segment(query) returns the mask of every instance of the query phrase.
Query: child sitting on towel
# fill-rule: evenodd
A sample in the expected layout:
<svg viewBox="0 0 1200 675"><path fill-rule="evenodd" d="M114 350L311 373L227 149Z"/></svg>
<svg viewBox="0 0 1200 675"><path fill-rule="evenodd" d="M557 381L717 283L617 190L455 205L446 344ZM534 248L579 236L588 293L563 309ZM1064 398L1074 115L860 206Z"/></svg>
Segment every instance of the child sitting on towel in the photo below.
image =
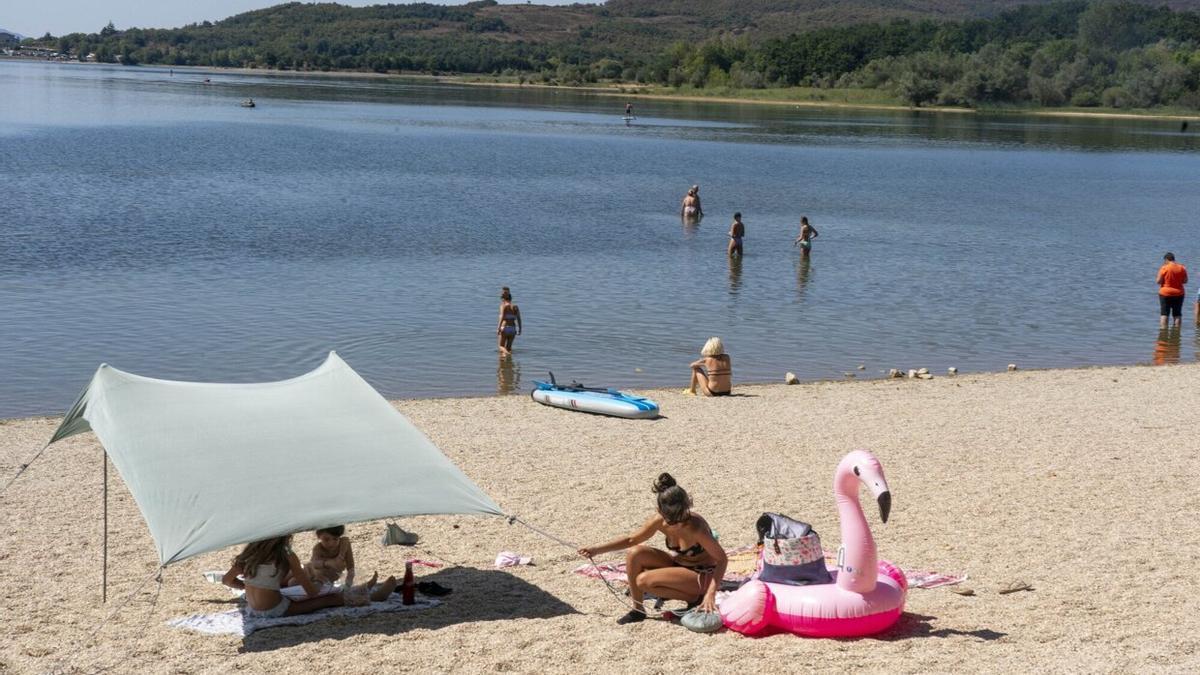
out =
<svg viewBox="0 0 1200 675"><path fill-rule="evenodd" d="M393 592L397 584L395 577L390 577L376 588L374 577L362 588L349 593L338 592L320 595L320 585L311 579L290 547L291 535L248 543L221 580L228 587L245 590L246 615L257 618L271 618L310 613L329 607L366 604L368 595L370 600L384 600ZM306 598L293 600L283 595L280 589L290 577L306 592Z"/></svg>
<svg viewBox="0 0 1200 675"><path fill-rule="evenodd" d="M318 541L312 549L310 560L303 567L313 581L319 584L324 583L332 584L338 580L344 571L346 575L345 586L352 586L355 574L355 563L350 541L345 535L345 526L341 525L315 530Z"/></svg>

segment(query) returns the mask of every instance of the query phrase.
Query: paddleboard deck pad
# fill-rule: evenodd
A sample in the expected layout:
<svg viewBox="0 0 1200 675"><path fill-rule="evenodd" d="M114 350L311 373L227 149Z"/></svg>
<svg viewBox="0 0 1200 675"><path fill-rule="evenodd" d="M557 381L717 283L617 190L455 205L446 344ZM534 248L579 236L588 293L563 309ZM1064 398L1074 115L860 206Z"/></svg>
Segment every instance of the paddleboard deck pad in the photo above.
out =
<svg viewBox="0 0 1200 675"><path fill-rule="evenodd" d="M535 388L531 394L532 399L544 405L572 410L632 419L653 419L659 417L659 405L652 400L613 389L588 388L578 384L568 385L559 385L553 382L544 382L534 380Z"/></svg>

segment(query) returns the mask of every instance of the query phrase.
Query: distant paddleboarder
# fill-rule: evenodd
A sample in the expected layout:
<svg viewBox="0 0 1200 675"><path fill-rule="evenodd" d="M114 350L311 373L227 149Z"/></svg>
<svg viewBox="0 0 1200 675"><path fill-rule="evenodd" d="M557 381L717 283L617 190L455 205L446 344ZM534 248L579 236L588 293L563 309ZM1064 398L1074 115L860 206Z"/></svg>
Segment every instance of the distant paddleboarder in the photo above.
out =
<svg viewBox="0 0 1200 675"><path fill-rule="evenodd" d="M633 106L631 102L628 102L625 107L625 112L624 116L627 118L634 118Z"/></svg>

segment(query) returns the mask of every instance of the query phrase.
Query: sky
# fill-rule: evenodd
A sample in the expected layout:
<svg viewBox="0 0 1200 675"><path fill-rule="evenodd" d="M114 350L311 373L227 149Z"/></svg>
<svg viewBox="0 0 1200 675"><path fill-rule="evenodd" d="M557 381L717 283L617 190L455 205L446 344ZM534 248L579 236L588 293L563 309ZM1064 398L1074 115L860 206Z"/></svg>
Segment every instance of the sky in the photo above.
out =
<svg viewBox="0 0 1200 675"><path fill-rule="evenodd" d="M148 28L176 27L205 20L214 21L243 12L281 4L287 0L158 0L151 2L140 0L107 0L103 2L92 0L42 0L38 2L24 2L20 0L6 0L0 10L0 27L31 37L39 37L48 32L57 36L74 32L96 33L111 20L118 29L135 27ZM386 4L385 0L339 0L341 4L359 6ZM568 4L573 0L534 0L534 4ZM464 4L465 1L429 0L438 4ZM524 4L524 0L497 0L502 4ZM393 0L399 5L403 0Z"/></svg>

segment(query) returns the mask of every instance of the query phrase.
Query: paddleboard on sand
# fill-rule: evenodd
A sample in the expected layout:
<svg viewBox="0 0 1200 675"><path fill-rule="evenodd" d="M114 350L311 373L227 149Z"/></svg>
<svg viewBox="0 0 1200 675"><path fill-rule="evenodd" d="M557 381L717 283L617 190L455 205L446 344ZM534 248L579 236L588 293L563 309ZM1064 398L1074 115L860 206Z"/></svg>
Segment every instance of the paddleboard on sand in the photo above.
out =
<svg viewBox="0 0 1200 675"><path fill-rule="evenodd" d="M655 401L613 389L589 388L577 383L570 385L559 385L554 382L551 374L551 382L534 381L535 387L531 394L532 399L547 406L632 419L652 419L659 417L659 408Z"/></svg>

